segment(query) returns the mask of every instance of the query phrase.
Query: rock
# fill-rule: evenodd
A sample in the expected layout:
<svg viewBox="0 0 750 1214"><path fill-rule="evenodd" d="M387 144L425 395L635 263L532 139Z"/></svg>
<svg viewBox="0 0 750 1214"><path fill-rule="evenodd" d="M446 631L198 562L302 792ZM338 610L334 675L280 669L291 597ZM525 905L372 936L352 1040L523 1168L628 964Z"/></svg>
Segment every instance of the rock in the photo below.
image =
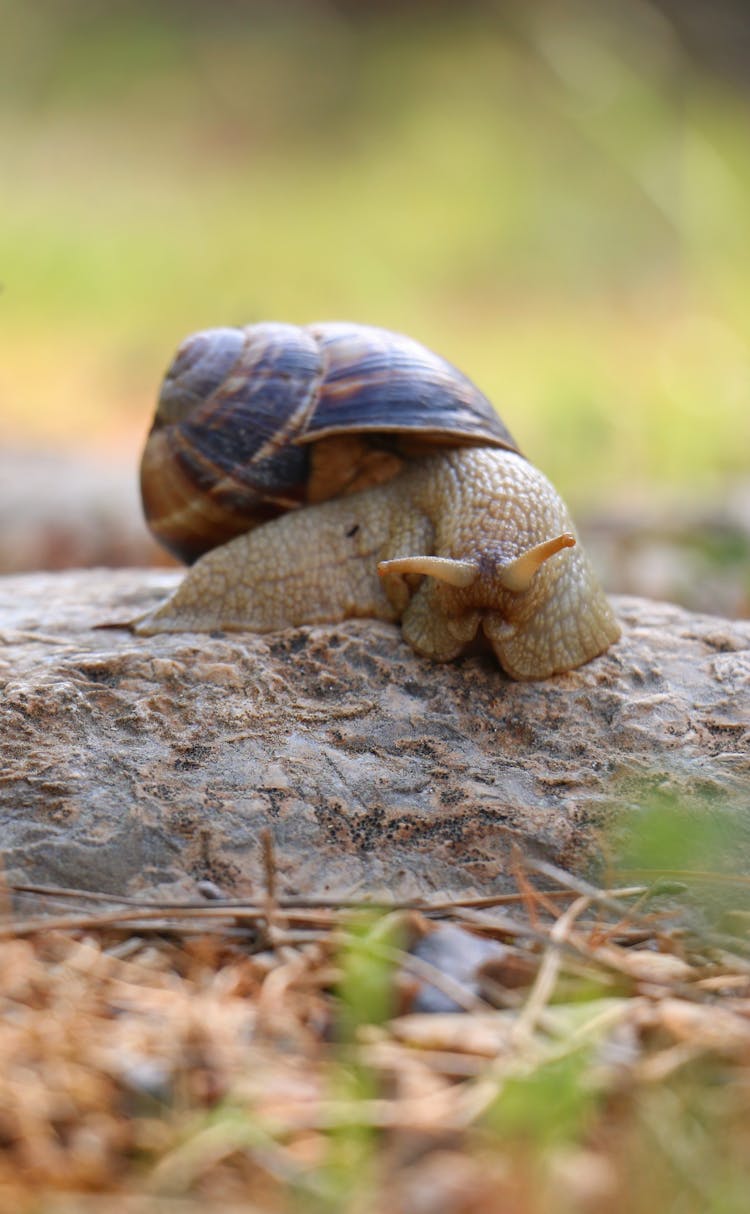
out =
<svg viewBox="0 0 750 1214"><path fill-rule="evenodd" d="M143 518L137 480L132 471L137 451L105 459L75 452L49 451L9 447L0 451L0 572L8 573L96 566L171 565L175 562L152 540Z"/></svg>
<svg viewBox="0 0 750 1214"><path fill-rule="evenodd" d="M137 615L174 588L179 572L128 569L11 576L0 579L0 735L3 740L0 791L5 869L9 877L118 893L158 889L194 893L200 881L213 882L230 895L255 896L262 886L261 830L273 832L279 888L288 893L410 896L495 891L511 883L508 857L514 844L581 872L598 856L598 828L619 807L637 803L645 782L683 794L744 803L750 774L750 623L695 615L666 604L623 598L614 600L625 636L609 653L580 670L537 684L513 683L482 653L441 667L415 656L393 625L362 620L272 634L178 635L142 638L93 626Z"/></svg>

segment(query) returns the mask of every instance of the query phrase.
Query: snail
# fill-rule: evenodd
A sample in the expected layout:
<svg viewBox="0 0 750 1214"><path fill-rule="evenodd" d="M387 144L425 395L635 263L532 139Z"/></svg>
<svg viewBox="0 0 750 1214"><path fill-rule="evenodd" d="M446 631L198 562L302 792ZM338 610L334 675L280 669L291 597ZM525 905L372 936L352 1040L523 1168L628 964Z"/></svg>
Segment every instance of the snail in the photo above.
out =
<svg viewBox="0 0 750 1214"><path fill-rule="evenodd" d="M131 624L136 633L229 630L275 631L289 626L364 617L401 622L403 636L418 653L443 662L457 657L481 630L506 673L519 680L541 679L573 669L602 653L619 637L618 623L579 543L566 508L551 484L522 454L491 405L474 384L447 362L406 336L359 324L323 323L305 327L268 323L198 332L182 343L163 381L156 416L142 456L141 485L145 515L156 538L192 566L171 598Z"/></svg>

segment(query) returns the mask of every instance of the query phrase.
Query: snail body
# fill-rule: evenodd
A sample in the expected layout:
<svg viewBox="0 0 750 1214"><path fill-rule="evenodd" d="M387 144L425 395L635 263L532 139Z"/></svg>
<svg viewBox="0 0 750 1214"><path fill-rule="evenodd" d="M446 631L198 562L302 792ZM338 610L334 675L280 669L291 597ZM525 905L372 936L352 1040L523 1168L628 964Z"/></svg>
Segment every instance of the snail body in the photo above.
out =
<svg viewBox="0 0 750 1214"><path fill-rule="evenodd" d="M441 662L457 657L481 629L505 671L516 679L537 679L575 668L604 651L619 635L618 625L575 534L568 512L550 482L524 458L487 400L469 380L413 341L364 326L322 325L299 331L290 326L267 325L203 333L183 344L169 373L141 467L144 504L155 534L187 560L198 558L171 599L133 624L136 633L249 629L262 633L305 623L336 622L356 615L401 622L404 637L416 651ZM259 427L253 427L247 400L260 402ZM316 360L309 341L324 353Z"/></svg>

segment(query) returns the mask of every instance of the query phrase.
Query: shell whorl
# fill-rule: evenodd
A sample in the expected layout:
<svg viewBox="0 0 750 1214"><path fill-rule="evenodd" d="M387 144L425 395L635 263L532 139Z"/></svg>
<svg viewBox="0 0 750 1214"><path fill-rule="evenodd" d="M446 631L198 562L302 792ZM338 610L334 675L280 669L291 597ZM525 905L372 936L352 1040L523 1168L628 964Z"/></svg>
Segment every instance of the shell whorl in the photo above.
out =
<svg viewBox="0 0 750 1214"><path fill-rule="evenodd" d="M189 563L208 550L308 500L311 444L360 435L371 446L399 454L422 453L437 446L489 445L519 450L487 399L472 382L444 360L410 338L381 329L345 323L324 323L301 327L273 322L238 328L219 328L196 333L181 344L163 380L157 411L141 462L141 486L145 515L154 534L173 553ZM329 491L318 476L316 500L337 494L335 485ZM359 458L354 449L343 454L349 461Z"/></svg>

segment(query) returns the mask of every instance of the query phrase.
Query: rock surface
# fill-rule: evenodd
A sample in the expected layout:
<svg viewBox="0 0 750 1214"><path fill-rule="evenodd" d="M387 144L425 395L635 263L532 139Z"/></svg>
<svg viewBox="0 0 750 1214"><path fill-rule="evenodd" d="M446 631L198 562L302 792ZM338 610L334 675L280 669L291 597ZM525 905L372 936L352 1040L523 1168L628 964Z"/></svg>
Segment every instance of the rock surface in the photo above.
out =
<svg viewBox="0 0 750 1214"><path fill-rule="evenodd" d="M441 667L416 657L391 625L367 621L302 628L268 636L244 634L141 637L93 626L137 615L169 592L181 575L170 571L103 570L0 578L0 819L7 876L118 893L151 890L191 892L205 878L233 895L255 895L262 884L261 830L269 826L275 842L279 886L285 893L425 895L495 891L506 883L513 843L581 871L598 855L598 827L619 807L638 804L646 785L741 807L750 785L750 623L690 614L670 605L635 599L614 599L625 636L608 654L578 671L538 684L511 683L484 653Z"/></svg>

